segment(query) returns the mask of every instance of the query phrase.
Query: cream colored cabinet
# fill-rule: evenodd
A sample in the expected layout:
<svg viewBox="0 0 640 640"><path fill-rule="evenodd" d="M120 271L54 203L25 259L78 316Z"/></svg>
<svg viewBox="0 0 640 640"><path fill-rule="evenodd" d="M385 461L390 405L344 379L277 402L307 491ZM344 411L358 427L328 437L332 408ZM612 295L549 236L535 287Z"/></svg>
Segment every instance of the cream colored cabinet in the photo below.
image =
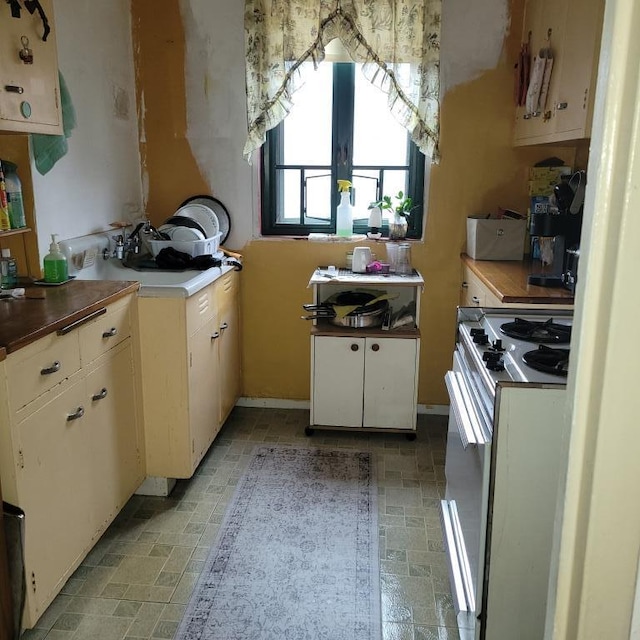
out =
<svg viewBox="0 0 640 640"><path fill-rule="evenodd" d="M383 429L415 429L416 417L417 370L419 347L419 338L347 337L313 336L313 395L311 424L335 427Z"/></svg>
<svg viewBox="0 0 640 640"><path fill-rule="evenodd" d="M0 130L13 132L63 134L60 103L56 39L52 0L39 0L46 19L46 24L37 10L32 15L25 7L25 3L11 3L19 7L18 15L12 15L12 7L10 3L2 3L0 7ZM49 31L44 40L46 27Z"/></svg>
<svg viewBox="0 0 640 640"><path fill-rule="evenodd" d="M524 106L517 106L514 140L516 146L558 142L589 138L591 134L591 126L604 6L603 0L526 0L522 39L530 44L532 64L543 49L550 48L553 53L553 65L547 98L532 112Z"/></svg>
<svg viewBox="0 0 640 640"><path fill-rule="evenodd" d="M337 292L354 290L365 291L389 297L390 319L410 316L410 322L393 327L393 319L388 329L379 327L358 329L332 325L325 320L315 320L311 330L311 391L310 424L305 433L312 435L314 427L336 429L365 429L409 432L407 437L415 437L420 340L419 325L420 296L424 282L419 273L409 276L383 276L342 273L328 280L317 270L310 280L315 305L324 302Z"/></svg>
<svg viewBox="0 0 640 640"><path fill-rule="evenodd" d="M233 271L224 275L217 284L217 299L220 325L219 330L219 361L221 373L219 377L220 391L220 422L224 422L235 405L241 393L240 311L239 298L240 277L238 272Z"/></svg>
<svg viewBox="0 0 640 640"><path fill-rule="evenodd" d="M239 375L238 277L236 273L228 271L210 285L188 298L140 298L141 352L147 471L148 476L162 478L190 478L216 436L239 395Z"/></svg>
<svg viewBox="0 0 640 640"><path fill-rule="evenodd" d="M135 369L135 347L132 332L135 297L131 295L67 327L9 355L3 364L0 404L9 426L0 432L0 471L6 500L21 507L25 513L25 567L27 587L24 627L31 628L144 478L143 446Z"/></svg>

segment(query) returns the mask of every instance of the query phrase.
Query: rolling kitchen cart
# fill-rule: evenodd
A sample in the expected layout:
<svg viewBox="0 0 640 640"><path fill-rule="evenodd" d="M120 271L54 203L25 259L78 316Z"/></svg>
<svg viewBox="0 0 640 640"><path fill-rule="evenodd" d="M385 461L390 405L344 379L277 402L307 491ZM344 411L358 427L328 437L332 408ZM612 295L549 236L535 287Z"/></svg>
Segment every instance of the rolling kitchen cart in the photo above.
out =
<svg viewBox="0 0 640 640"><path fill-rule="evenodd" d="M329 269L320 267L312 274L309 285L313 293L313 305L304 305L311 317L312 310L340 299L340 293L348 300L352 293L367 293L375 300L385 300L384 312L375 323L351 315L352 326L341 326L335 318L316 316L311 323L311 365L310 424L305 430L306 435L313 435L314 428L405 432L409 439L415 439L420 341L419 322L420 298L424 284L422 276L415 270L409 275L355 273L345 269Z"/></svg>

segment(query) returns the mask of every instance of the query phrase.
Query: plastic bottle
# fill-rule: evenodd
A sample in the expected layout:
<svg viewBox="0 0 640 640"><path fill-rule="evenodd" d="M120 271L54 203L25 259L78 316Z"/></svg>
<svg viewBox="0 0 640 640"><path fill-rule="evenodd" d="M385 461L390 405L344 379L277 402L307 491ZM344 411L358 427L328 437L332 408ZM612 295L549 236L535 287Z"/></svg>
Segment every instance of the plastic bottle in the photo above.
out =
<svg viewBox="0 0 640 640"><path fill-rule="evenodd" d="M16 260L10 256L10 249L2 249L0 261L0 289L12 289L16 287L18 282L17 265Z"/></svg>
<svg viewBox="0 0 640 640"><path fill-rule="evenodd" d="M25 216L21 182L17 172L17 165L9 161L3 160L1 162L4 169L7 198L8 200L10 223L12 229L23 228L27 226Z"/></svg>
<svg viewBox="0 0 640 640"><path fill-rule="evenodd" d="M60 249L56 241L56 234L51 234L52 241L50 245L49 252L44 258L44 280L48 283L61 283L68 280L68 267L66 258Z"/></svg>
<svg viewBox="0 0 640 640"><path fill-rule="evenodd" d="M350 195L351 182L347 180L338 180L339 191L341 195L341 199L337 208L336 229L336 235L344 237L350 237L353 232L353 207L350 202Z"/></svg>
<svg viewBox="0 0 640 640"><path fill-rule="evenodd" d="M1 161L0 163L0 231L5 231L10 229L10 219L9 215L7 194L6 189L5 178Z"/></svg>

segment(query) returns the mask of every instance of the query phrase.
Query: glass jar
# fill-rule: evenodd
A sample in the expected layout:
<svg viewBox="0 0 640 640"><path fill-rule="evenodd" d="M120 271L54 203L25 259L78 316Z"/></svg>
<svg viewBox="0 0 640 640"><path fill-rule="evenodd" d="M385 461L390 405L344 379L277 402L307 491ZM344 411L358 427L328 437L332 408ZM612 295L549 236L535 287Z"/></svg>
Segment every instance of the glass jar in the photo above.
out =
<svg viewBox="0 0 640 640"><path fill-rule="evenodd" d="M411 260L410 251L411 247L409 243L400 243L398 246L398 250L396 268L396 273L400 275L411 275L413 271L411 264Z"/></svg>

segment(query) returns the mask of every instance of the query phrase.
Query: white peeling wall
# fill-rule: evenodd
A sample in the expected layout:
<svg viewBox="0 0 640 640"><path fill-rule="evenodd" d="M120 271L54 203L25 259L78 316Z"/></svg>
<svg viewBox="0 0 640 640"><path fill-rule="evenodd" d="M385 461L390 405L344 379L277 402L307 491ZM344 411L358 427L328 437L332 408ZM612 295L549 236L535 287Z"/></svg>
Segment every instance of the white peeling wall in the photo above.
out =
<svg viewBox="0 0 640 640"><path fill-rule="evenodd" d="M245 78L244 35L244 1L238 0L179 0L185 33L186 55L186 89L188 130L187 135L195 158L212 194L223 202L229 211L232 227L228 246L241 247L251 238L256 208L257 160L253 168L245 161L242 154L247 132Z"/></svg>
<svg viewBox="0 0 640 640"><path fill-rule="evenodd" d="M54 7L59 66L67 83L76 112L77 124L68 140L69 152L43 177L33 165L32 169L39 244L41 257L47 253L51 234L56 233L62 238L76 237L107 228L110 222L123 219L133 219L142 207L142 200L131 29L130 0L104 0L89 2L85 0L55 0Z"/></svg>
<svg viewBox="0 0 640 640"><path fill-rule="evenodd" d="M188 137L195 157L212 193L228 206L233 224L230 246L240 247L258 234L258 191L257 160L251 168L241 156L246 136L246 109L244 63L244 2L240 0L180 0L186 43L186 76ZM443 0L442 41L442 84L444 91L475 78L483 71L497 67L509 26L508 0Z"/></svg>
<svg viewBox="0 0 640 640"><path fill-rule="evenodd" d="M479 76L482 72L496 67L501 55L505 38L509 34L510 22L508 0L484 0L469 2L469 0L443 0L441 36L441 89L443 94L457 85L465 83Z"/></svg>

